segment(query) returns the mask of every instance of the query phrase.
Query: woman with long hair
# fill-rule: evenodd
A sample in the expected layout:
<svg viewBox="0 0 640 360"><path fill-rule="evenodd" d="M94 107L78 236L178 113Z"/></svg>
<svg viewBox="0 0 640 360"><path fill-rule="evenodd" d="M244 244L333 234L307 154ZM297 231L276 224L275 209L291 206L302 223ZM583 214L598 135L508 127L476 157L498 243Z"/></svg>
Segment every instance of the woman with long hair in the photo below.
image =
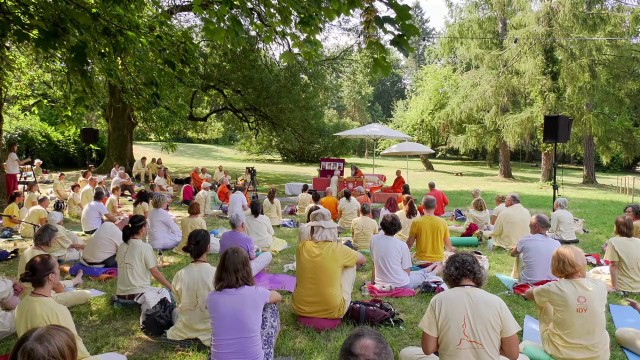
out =
<svg viewBox="0 0 640 360"><path fill-rule="evenodd" d="M288 247L287 241L275 237L273 227L268 217L261 214L262 210L262 206L258 200L252 200L250 203L250 207L251 215L246 218L245 222L247 234L253 239L255 246L265 251L282 251Z"/></svg>
<svg viewBox="0 0 640 360"><path fill-rule="evenodd" d="M157 260L152 247L143 241L143 239L147 233L147 222L143 215L133 215L126 227L122 229L122 237L123 243L118 248L116 255L116 260L118 267L117 287L116 294L117 298L123 300L133 300L139 295L152 288L150 282L151 275L162 285L171 291L173 290L172 286L157 268Z"/></svg>
<svg viewBox="0 0 640 360"><path fill-rule="evenodd" d="M280 226L282 222L282 210L280 202L276 197L276 188L271 188L267 195L267 199L264 200L263 205L263 209L264 215L270 219L272 225L276 226Z"/></svg>
<svg viewBox="0 0 640 360"><path fill-rule="evenodd" d="M197 229L190 232L186 244L181 250L192 258L191 263L176 273L173 279L172 284L174 290L172 294L177 303L177 319L174 324L167 332L167 338L173 340L199 339L208 348L211 344L211 326L209 322L209 312L203 300L214 288L212 280L217 269L208 263L207 256L210 250L210 233L204 229Z"/></svg>
<svg viewBox="0 0 640 360"><path fill-rule="evenodd" d="M24 208L28 210L30 207L38 205L38 200L40 192L39 189L38 184L36 181L32 181L27 184L27 185L24 203Z"/></svg>
<svg viewBox="0 0 640 360"><path fill-rule="evenodd" d="M24 283L32 283L33 291L23 299L16 309L15 314L17 335L22 336L30 330L36 328L44 327L48 325L60 325L68 329L73 333L77 347L77 359L84 359L91 356L77 333L75 325L68 309L54 300L50 295L60 282L59 264L56 259L47 254L39 254L27 262L24 271L20 276L20 281ZM100 359L106 360L127 358L119 354L109 353L100 355Z"/></svg>
<svg viewBox="0 0 640 360"><path fill-rule="evenodd" d="M142 215L146 218L148 218L149 214L150 193L146 189L142 189L137 192L135 200L133 203L133 215Z"/></svg>
<svg viewBox="0 0 640 360"><path fill-rule="evenodd" d="M246 251L238 247L230 247L222 253L215 276L214 284L215 290L210 293L207 298L207 307L209 311L212 330L211 359L219 360L234 359L259 360L273 360L276 338L280 328L278 308L275 304L283 299L278 292L256 286Z"/></svg>
<svg viewBox="0 0 640 360"><path fill-rule="evenodd" d="M385 214L395 214L399 209L397 199L394 197L388 197L383 208L381 209L379 218L380 220L381 221Z"/></svg>
<svg viewBox="0 0 640 360"><path fill-rule="evenodd" d="M402 229L394 236L405 242L407 241L412 223L415 219L420 218L420 215L415 204L413 197L410 195L403 195L402 199L403 209L396 211L395 213L399 218L402 225Z"/></svg>

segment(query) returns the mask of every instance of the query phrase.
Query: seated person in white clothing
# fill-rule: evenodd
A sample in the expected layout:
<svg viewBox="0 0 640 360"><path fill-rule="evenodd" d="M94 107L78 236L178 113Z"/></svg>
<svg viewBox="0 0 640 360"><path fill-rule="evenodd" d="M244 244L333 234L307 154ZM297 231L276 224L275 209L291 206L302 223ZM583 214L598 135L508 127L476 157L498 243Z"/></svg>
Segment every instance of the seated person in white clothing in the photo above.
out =
<svg viewBox="0 0 640 360"><path fill-rule="evenodd" d="M154 194L152 201L152 205L153 209L149 212L148 221L148 234L147 239L149 244L156 250L166 250L174 248L180 241L182 237L182 231L173 218L165 208L167 207L168 201L165 195L161 194Z"/></svg>
<svg viewBox="0 0 640 360"><path fill-rule="evenodd" d="M83 251L81 261L85 265L95 267L117 268L116 253L119 245L122 244L122 232L113 222L104 222L93 234L90 241L87 242Z"/></svg>
<svg viewBox="0 0 640 360"><path fill-rule="evenodd" d="M170 186L166 177L166 173L164 168L162 168L158 170L158 174L154 180L154 183L158 186L159 190L159 192L171 195L173 194L173 188Z"/></svg>
<svg viewBox="0 0 640 360"><path fill-rule="evenodd" d="M132 196L135 194L135 190L133 182L129 179L123 167L118 173L118 177L114 178L111 183L112 187L118 186L123 194L127 191L129 192L130 196Z"/></svg>
<svg viewBox="0 0 640 360"><path fill-rule="evenodd" d="M145 182L147 171L146 162L147 158L144 156L138 160L135 161L132 170L132 175L134 179L139 178L141 182Z"/></svg>
<svg viewBox="0 0 640 360"><path fill-rule="evenodd" d="M532 284L545 280L554 280L558 279L551 273L551 259L555 250L561 246L558 241L547 236L547 232L550 226L549 219L543 214L536 214L531 217L529 226L530 230L530 234L525 236L519 240L516 246L511 251L511 255L515 257L519 257L519 281Z"/></svg>
<svg viewBox="0 0 640 360"><path fill-rule="evenodd" d="M384 234L375 235L371 240L370 249L373 262L371 281L378 289L385 290L391 290L395 288L407 288L414 289L418 287L441 267L440 263L433 264L427 268L416 271L409 271L412 265L410 252L405 242L395 237L396 233L400 231L402 227L399 217L395 214L387 214L381 219L380 226Z"/></svg>
<svg viewBox="0 0 640 360"><path fill-rule="evenodd" d="M237 185L234 191L231 195L229 199L228 208L228 214L229 216L235 213L245 213L249 208L246 197L244 193L246 187L242 185Z"/></svg>
<svg viewBox="0 0 640 360"><path fill-rule="evenodd" d="M554 211L551 215L550 228L548 231L548 236L558 240L562 244L569 244L578 242L576 238L575 231L574 216L566 209L568 206L568 200L565 198L557 198L553 204Z"/></svg>
<svg viewBox="0 0 640 360"><path fill-rule="evenodd" d="M106 207L102 202L105 196L105 194L99 189L94 194L94 200L85 206L82 211L81 222L82 228L85 234L93 234L101 225L104 219L114 223L121 229L127 224L128 218L124 217L120 218L112 215L110 215Z"/></svg>
<svg viewBox="0 0 640 360"><path fill-rule="evenodd" d="M15 327L14 310L20 302L20 298L19 297L24 289L22 285L18 282L4 277L0 277L0 340L5 338L15 333Z"/></svg>
<svg viewBox="0 0 640 360"><path fill-rule="evenodd" d="M421 347L409 347L401 350L399 360L437 359L437 356L426 357L437 352L444 359L529 359L525 356L520 357L518 333L521 329L503 300L481 288L485 280L485 272L475 255L468 253L456 253L448 258L443 273L444 281L449 285L449 290L436 294L431 300L424 316L418 326L422 330Z"/></svg>

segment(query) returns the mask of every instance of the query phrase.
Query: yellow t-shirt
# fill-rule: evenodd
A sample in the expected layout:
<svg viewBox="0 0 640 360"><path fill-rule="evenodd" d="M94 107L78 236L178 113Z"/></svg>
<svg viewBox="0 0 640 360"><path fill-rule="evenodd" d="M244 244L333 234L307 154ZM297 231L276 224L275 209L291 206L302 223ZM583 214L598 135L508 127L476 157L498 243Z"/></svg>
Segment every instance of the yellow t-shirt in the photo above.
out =
<svg viewBox="0 0 640 360"><path fill-rule="evenodd" d="M107 200L106 205L106 207L108 211L111 215L117 215L118 213L118 199L115 195L111 195Z"/></svg>
<svg viewBox="0 0 640 360"><path fill-rule="evenodd" d="M640 238L640 220L637 220L633 222L633 237L638 238Z"/></svg>
<svg viewBox="0 0 640 360"><path fill-rule="evenodd" d="M80 202L82 205L84 207L94 199L94 195L95 189L88 185L83 188L82 189L80 193Z"/></svg>
<svg viewBox="0 0 640 360"><path fill-rule="evenodd" d="M346 198L340 199L338 207L338 212L340 217L338 223L339 226L345 228L349 228L354 220L358 217L358 212L360 208L360 203L356 199L352 197L351 201L347 201Z"/></svg>
<svg viewBox="0 0 640 360"><path fill-rule="evenodd" d="M357 252L337 242L321 241L317 242L310 240L299 242L296 252L297 267L296 272L297 281L293 296L292 310L296 314L301 316L333 319L342 318L346 309L345 300L342 295L341 278L343 269L355 266L358 257Z"/></svg>
<svg viewBox="0 0 640 360"><path fill-rule="evenodd" d="M18 266L17 278L19 279L21 274L25 272L26 264L33 258L38 255L47 253L40 249L32 247L28 247L30 248L25 249L21 255L19 259ZM32 286L30 283L21 283L25 290L20 296L23 297L27 295L31 292Z"/></svg>
<svg viewBox="0 0 640 360"><path fill-rule="evenodd" d="M182 253L182 249L187 243L188 237L191 232L197 229L202 229L207 230L207 226L205 220L201 217L197 217L193 218L189 217L181 218L181 224L182 237L180 243L176 246L175 250L179 250L180 253Z"/></svg>
<svg viewBox="0 0 640 360"><path fill-rule="evenodd" d="M158 166L154 163L150 163L145 167L147 167L149 174L156 175L157 175L158 171Z"/></svg>
<svg viewBox="0 0 640 360"><path fill-rule="evenodd" d="M22 300L15 311L16 332L19 337L31 329L51 325L58 325L63 326L70 330L74 335L76 340L78 351L78 359L84 359L90 357L89 353L78 334L70 312L66 307L58 303L53 299L49 297L43 297L25 296Z"/></svg>
<svg viewBox="0 0 640 360"><path fill-rule="evenodd" d="M604 258L606 260L618 262L618 277L617 290L632 292L640 292L640 239L633 237L629 238L623 237L615 237L608 240L608 244Z"/></svg>
<svg viewBox="0 0 640 360"><path fill-rule="evenodd" d="M30 192L26 195L24 202L24 208L29 209L33 206L36 206L32 204L34 204L34 202L37 206L38 194Z"/></svg>
<svg viewBox="0 0 640 360"><path fill-rule="evenodd" d="M211 330L209 313L205 303L208 295L214 288L214 279L216 268L207 263L191 263L184 268L178 271L174 277L172 283L174 290L173 295L177 303L178 318L176 323L167 332L167 338L173 340L181 340L197 338L205 345L209 347L212 333Z"/></svg>
<svg viewBox="0 0 640 360"><path fill-rule="evenodd" d="M529 225L531 217L530 212L520 204L514 204L502 211L496 220L492 236L494 245L509 249L517 245L517 243L521 238L530 233Z"/></svg>
<svg viewBox="0 0 640 360"><path fill-rule="evenodd" d="M376 221L372 219L367 216L361 216L356 218L352 222L351 226L352 232L352 242L356 250L368 250L370 247L371 239L374 234L378 233L378 225Z"/></svg>
<svg viewBox="0 0 640 360"><path fill-rule="evenodd" d="M297 204L297 213L298 215L302 214L302 212L306 210L306 209L312 202L312 198L311 194L307 193L302 193L298 195Z"/></svg>
<svg viewBox="0 0 640 360"><path fill-rule="evenodd" d="M416 216L410 219L406 215L405 210L398 210L395 214L398 216L402 225L402 229L395 235L395 237L405 242L406 242L409 236L411 225L415 220L421 217L419 211Z"/></svg>
<svg viewBox="0 0 640 360"><path fill-rule="evenodd" d="M141 203L134 207L133 211L133 215L144 215L146 214L144 213L149 211L149 204L145 202L141 202Z"/></svg>
<svg viewBox="0 0 640 360"><path fill-rule="evenodd" d="M446 221L436 216L424 216L412 222L409 233L409 237L415 237L416 254L415 255L418 260L432 262L440 262L444 260L444 239L450 238L449 230Z"/></svg>
<svg viewBox="0 0 640 360"><path fill-rule="evenodd" d="M280 225L282 221L282 210L280 202L278 199L274 199L273 205L268 199L265 199L263 203L263 211L264 215L268 217L272 225Z"/></svg>
<svg viewBox="0 0 640 360"><path fill-rule="evenodd" d="M533 289L536 304L541 307L550 304L553 310L550 316L551 324L540 324L542 343L544 350L556 360L571 359L590 359L594 360L609 359L609 336L606 330L606 323L605 314L607 302L607 287L605 283L596 279L583 278L572 280L561 279Z"/></svg>
<svg viewBox="0 0 640 360"><path fill-rule="evenodd" d="M333 222L338 220L338 199L332 196L326 196L321 199L319 203L320 205L331 212Z"/></svg>
<svg viewBox="0 0 640 360"><path fill-rule="evenodd" d="M82 212L82 209L80 205L80 194L78 193L72 192L69 197L68 201L67 202L67 211L69 215L71 215L80 216Z"/></svg>
<svg viewBox="0 0 640 360"><path fill-rule="evenodd" d="M20 220L20 209L17 203L13 203L9 204L4 210L4 214L12 215L14 219L19 220ZM10 218L7 216L3 216L2 220L3 222L3 227L14 228L18 226L19 226L19 224L15 224L10 222Z"/></svg>
<svg viewBox="0 0 640 360"><path fill-rule="evenodd" d="M128 243L122 243L118 248L116 255L116 259L118 266L117 288L116 295L125 295L142 293L146 288L150 287L150 277L151 275L149 270L157 266L157 260L151 245L140 240L136 239L130 239Z"/></svg>
<svg viewBox="0 0 640 360"><path fill-rule="evenodd" d="M66 191L64 183L59 180L55 180L53 184L53 190L56 197L60 199L66 200L68 197L68 195Z"/></svg>
<svg viewBox="0 0 640 360"><path fill-rule="evenodd" d="M441 358L465 360L469 359L482 360L494 360L500 358L501 338L508 337L518 333L521 329L508 308L502 299L481 289L473 287L457 287L433 296L426 312L418 326L424 332L431 336L438 338L438 351Z"/></svg>
<svg viewBox="0 0 640 360"><path fill-rule="evenodd" d="M34 232L33 225L27 224L26 222L34 224L40 224L40 220L44 218L46 220L48 213L46 209L39 205L37 205L30 208L25 219L24 218L25 223L21 223L20 228L20 236L25 237L33 238Z"/></svg>

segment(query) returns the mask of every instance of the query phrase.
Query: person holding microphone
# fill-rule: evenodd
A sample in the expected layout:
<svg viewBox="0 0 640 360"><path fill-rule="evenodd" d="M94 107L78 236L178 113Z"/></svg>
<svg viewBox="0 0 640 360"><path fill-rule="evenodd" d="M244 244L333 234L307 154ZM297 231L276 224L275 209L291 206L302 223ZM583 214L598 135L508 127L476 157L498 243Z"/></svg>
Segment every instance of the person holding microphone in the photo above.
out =
<svg viewBox="0 0 640 360"><path fill-rule="evenodd" d="M6 174L5 177L7 198L14 191L18 190L18 176L20 173L20 166L32 160L30 157L20 161L16 153L17 147L17 143L9 143L8 148L9 153L5 165Z"/></svg>

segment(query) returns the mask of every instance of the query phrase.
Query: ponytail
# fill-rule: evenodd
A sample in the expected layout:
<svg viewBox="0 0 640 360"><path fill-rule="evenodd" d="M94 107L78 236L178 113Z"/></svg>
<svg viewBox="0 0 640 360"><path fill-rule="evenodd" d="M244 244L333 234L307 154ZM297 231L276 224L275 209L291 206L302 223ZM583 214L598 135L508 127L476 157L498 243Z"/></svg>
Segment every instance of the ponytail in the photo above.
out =
<svg viewBox="0 0 640 360"><path fill-rule="evenodd" d="M198 259L208 252L210 243L210 235L208 231L203 229L196 229L191 232L188 236L187 244L181 250L189 254L194 260Z"/></svg>
<svg viewBox="0 0 640 360"><path fill-rule="evenodd" d="M19 277L20 282L27 283L31 283L34 288L43 287L46 283L46 277L55 271L55 265L57 261L50 254L40 254L29 260L25 266L25 270Z"/></svg>
<svg viewBox="0 0 640 360"><path fill-rule="evenodd" d="M344 194L344 198L349 202L351 201L351 198L352 194L350 190L346 189L344 189L343 194Z"/></svg>
<svg viewBox="0 0 640 360"><path fill-rule="evenodd" d="M417 216L418 212L418 211L413 198L409 195L405 195L403 198L403 202L406 218L411 219Z"/></svg>
<svg viewBox="0 0 640 360"><path fill-rule="evenodd" d="M267 197L271 204L274 204L274 201L276 193L276 188L271 188L268 193L267 196Z"/></svg>
<svg viewBox="0 0 640 360"><path fill-rule="evenodd" d="M123 228L122 233L122 238L124 243L128 243L132 236L138 234L146 224L146 218L142 215L135 215L130 218L129 223Z"/></svg>

